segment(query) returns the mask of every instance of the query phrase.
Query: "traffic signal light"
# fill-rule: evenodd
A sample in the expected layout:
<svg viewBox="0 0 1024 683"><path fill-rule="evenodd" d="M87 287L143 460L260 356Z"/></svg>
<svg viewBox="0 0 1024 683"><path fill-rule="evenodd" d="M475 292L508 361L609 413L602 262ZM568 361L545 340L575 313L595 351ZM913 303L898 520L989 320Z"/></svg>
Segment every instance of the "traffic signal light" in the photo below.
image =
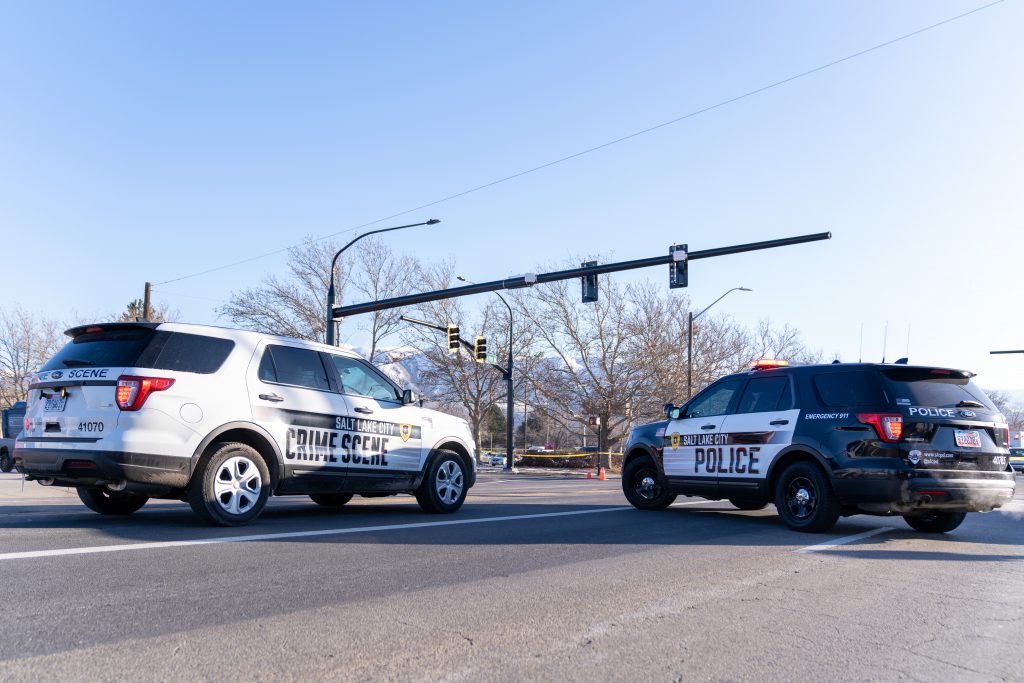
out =
<svg viewBox="0 0 1024 683"><path fill-rule="evenodd" d="M593 427L600 426L601 422L600 417L590 416L588 419L588 425Z"/></svg>
<svg viewBox="0 0 1024 683"><path fill-rule="evenodd" d="M688 245L684 244L682 245L670 245L670 253L672 260L670 263L670 288L683 288L688 286Z"/></svg>
<svg viewBox="0 0 1024 683"><path fill-rule="evenodd" d="M595 302L598 300L598 285L597 274L585 275L581 277L582 285L582 303ZM580 264L584 268L598 265L596 261L590 261Z"/></svg>
<svg viewBox="0 0 1024 683"><path fill-rule="evenodd" d="M474 355L476 362L481 363L486 362L487 352L487 343L485 337L479 336L475 336Z"/></svg>
<svg viewBox="0 0 1024 683"><path fill-rule="evenodd" d="M448 335L448 348L451 353L458 353L460 345L460 327L453 325L448 325L447 329Z"/></svg>

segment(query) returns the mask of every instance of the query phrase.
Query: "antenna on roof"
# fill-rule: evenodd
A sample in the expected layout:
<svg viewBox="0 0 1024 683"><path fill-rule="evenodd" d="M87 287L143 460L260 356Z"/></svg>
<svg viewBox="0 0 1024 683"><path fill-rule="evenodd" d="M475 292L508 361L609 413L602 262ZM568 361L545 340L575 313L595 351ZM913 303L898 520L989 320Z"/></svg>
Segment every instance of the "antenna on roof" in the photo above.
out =
<svg viewBox="0 0 1024 683"><path fill-rule="evenodd" d="M885 355L887 343L887 337L888 321L886 321L884 330L883 339L883 346L882 363L885 364Z"/></svg>
<svg viewBox="0 0 1024 683"><path fill-rule="evenodd" d="M858 363L862 362L863 340L864 327L864 323L862 321L860 331L860 343L858 355Z"/></svg>

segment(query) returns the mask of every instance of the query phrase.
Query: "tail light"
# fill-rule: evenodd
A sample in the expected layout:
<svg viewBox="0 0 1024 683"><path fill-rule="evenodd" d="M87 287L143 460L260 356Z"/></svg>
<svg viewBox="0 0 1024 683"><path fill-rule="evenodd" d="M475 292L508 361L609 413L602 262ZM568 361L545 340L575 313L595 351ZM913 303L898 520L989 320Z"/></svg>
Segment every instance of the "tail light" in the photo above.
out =
<svg viewBox="0 0 1024 683"><path fill-rule="evenodd" d="M857 416L859 421L865 424L869 424L873 426L878 436L882 441L889 442L898 442L903 432L903 416L898 414L872 413L859 413Z"/></svg>
<svg viewBox="0 0 1024 683"><path fill-rule="evenodd" d="M116 390L116 401L121 411L136 411L141 408L151 393L165 390L172 386L175 380L170 378L131 376L121 376L118 380Z"/></svg>
<svg viewBox="0 0 1024 683"><path fill-rule="evenodd" d="M997 424L995 428L996 444L1003 448L1009 448L1010 442L1010 433L1007 425L1003 425L1001 426Z"/></svg>

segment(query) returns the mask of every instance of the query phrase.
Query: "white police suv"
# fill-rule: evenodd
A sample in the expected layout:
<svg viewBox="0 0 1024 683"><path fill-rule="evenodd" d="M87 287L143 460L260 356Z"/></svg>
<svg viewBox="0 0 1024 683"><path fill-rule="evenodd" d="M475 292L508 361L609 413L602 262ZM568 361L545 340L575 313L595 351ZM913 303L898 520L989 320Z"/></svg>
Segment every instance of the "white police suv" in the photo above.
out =
<svg viewBox="0 0 1024 683"><path fill-rule="evenodd" d="M15 445L14 464L29 479L47 485L75 486L84 504L101 514L124 515L140 509L149 498L186 499L197 514L214 524L233 525L249 523L261 513L270 495L307 495L320 505L340 508L356 494L369 497L411 493L428 513L450 513L459 509L475 479L475 444L465 420L420 407L411 391L403 390L356 354L325 345L245 331L175 323L108 323L74 327L65 333L72 338L32 379L24 428Z"/></svg>

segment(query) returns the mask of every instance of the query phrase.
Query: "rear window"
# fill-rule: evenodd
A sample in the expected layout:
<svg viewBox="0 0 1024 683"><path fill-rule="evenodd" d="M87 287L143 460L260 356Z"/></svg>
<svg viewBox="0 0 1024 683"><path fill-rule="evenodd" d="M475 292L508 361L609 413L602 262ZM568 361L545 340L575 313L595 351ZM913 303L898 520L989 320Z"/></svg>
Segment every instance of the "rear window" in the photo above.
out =
<svg viewBox="0 0 1024 683"><path fill-rule="evenodd" d="M111 329L81 334L68 343L48 362L40 369L45 371L69 368L88 367L133 367L155 333L153 329L139 328Z"/></svg>
<svg viewBox="0 0 1024 683"><path fill-rule="evenodd" d="M963 402L967 402L966 407L971 407L971 403L977 403L994 412L998 410L980 387L976 385L962 372L941 369L919 368L891 368L882 371L897 402L901 404L908 403L913 405L933 407L957 407Z"/></svg>
<svg viewBox="0 0 1024 683"><path fill-rule="evenodd" d="M813 378L814 385L824 405L832 407L877 406L885 406L889 403L877 377L876 373L859 370L819 374Z"/></svg>
<svg viewBox="0 0 1024 683"><path fill-rule="evenodd" d="M130 367L210 374L218 370L227 358L234 346L234 341L193 334L134 328L136 329L109 329L80 335L63 347L41 370L45 371L57 369L83 367Z"/></svg>

